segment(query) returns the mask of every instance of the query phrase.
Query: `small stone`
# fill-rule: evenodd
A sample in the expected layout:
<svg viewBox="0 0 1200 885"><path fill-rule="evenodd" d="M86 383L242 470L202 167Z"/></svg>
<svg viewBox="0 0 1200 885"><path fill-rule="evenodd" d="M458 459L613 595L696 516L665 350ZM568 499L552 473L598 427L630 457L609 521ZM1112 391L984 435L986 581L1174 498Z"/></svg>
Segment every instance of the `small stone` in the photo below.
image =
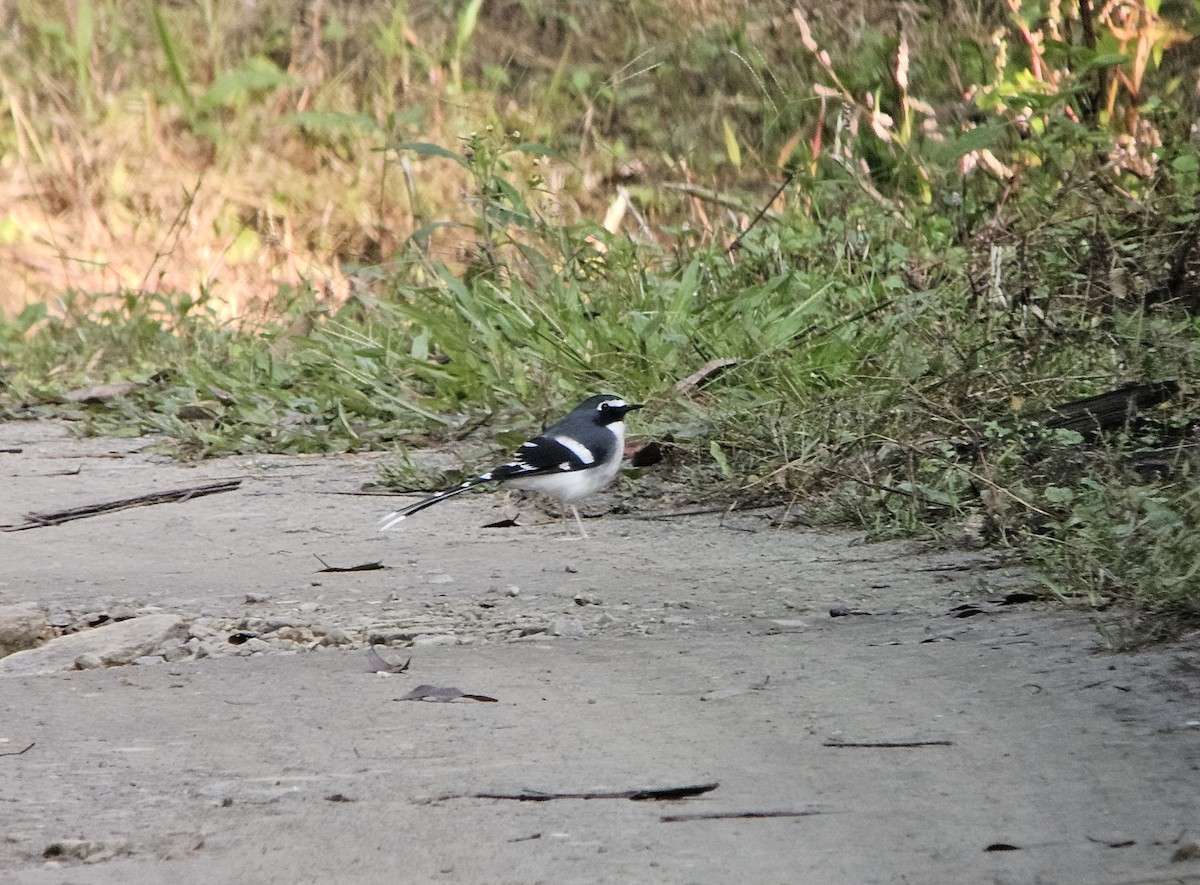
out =
<svg viewBox="0 0 1200 885"><path fill-rule="evenodd" d="M46 614L35 604L31 602L11 605L0 606L0 657L22 650L35 647L51 635Z"/></svg>
<svg viewBox="0 0 1200 885"><path fill-rule="evenodd" d="M422 634L414 638L412 642L412 647L426 647L453 646L459 644L458 638L452 634Z"/></svg>
<svg viewBox="0 0 1200 885"><path fill-rule="evenodd" d="M582 638L586 635L583 625L579 620L572 618L559 618L554 620L546 631L547 635L565 638Z"/></svg>
<svg viewBox="0 0 1200 885"><path fill-rule="evenodd" d="M165 646L159 651L166 662L177 662L185 660L193 656L193 650L185 643L181 641L176 641Z"/></svg>
<svg viewBox="0 0 1200 885"><path fill-rule="evenodd" d="M157 856L163 860L180 860L188 857L204 846L205 842L204 835L194 834L161 841L154 846Z"/></svg>
<svg viewBox="0 0 1200 885"><path fill-rule="evenodd" d="M310 601L302 603L297 606L298 611L305 613L311 613L317 611L320 607L319 603Z"/></svg>
<svg viewBox="0 0 1200 885"><path fill-rule="evenodd" d="M64 859L80 860L86 863L95 863L109 860L115 857L134 853L128 840L115 839L103 841L75 840L62 840L51 844L43 850L43 857L49 860Z"/></svg>
<svg viewBox="0 0 1200 885"><path fill-rule="evenodd" d="M519 586L515 585L509 585L505 590L505 594L507 597L514 598L519 597L521 593Z"/></svg>
<svg viewBox="0 0 1200 885"><path fill-rule="evenodd" d="M1193 842L1181 844L1170 857L1170 862L1177 863L1200 860L1200 844Z"/></svg>
<svg viewBox="0 0 1200 885"><path fill-rule="evenodd" d="M273 617L265 619L261 628L263 632L271 632L278 631L285 628L304 627L309 626L309 623L303 619L284 617Z"/></svg>
<svg viewBox="0 0 1200 885"><path fill-rule="evenodd" d="M81 670L98 669L104 667L104 662L98 654L92 653L86 653L78 656L75 661L75 668Z"/></svg>
<svg viewBox="0 0 1200 885"><path fill-rule="evenodd" d="M269 651L272 646L268 642L256 637L248 640L239 647L240 652L248 655L256 653Z"/></svg>
<svg viewBox="0 0 1200 885"><path fill-rule="evenodd" d="M340 627L330 627L325 632L325 634L321 640L321 644L327 646L339 646L352 645L354 641L353 637Z"/></svg>
<svg viewBox="0 0 1200 885"><path fill-rule="evenodd" d="M451 575L444 573L433 575L428 578L428 583L433 584L446 584L453 583L454 579Z"/></svg>
<svg viewBox="0 0 1200 885"><path fill-rule="evenodd" d="M521 627L514 630L509 630L506 636L510 642L521 643L534 643L546 638L546 626L540 627Z"/></svg>
<svg viewBox="0 0 1200 885"><path fill-rule="evenodd" d="M196 621L189 625L188 630L188 636L197 639L205 639L215 635L215 630L205 622L201 621Z"/></svg>
<svg viewBox="0 0 1200 885"><path fill-rule="evenodd" d="M63 628L71 626L73 619L68 613L55 613L49 617L48 622L50 626L57 628Z"/></svg>
<svg viewBox="0 0 1200 885"><path fill-rule="evenodd" d="M602 605L602 599L596 594L592 592L583 592L575 595L573 598L574 603L579 606L594 605Z"/></svg>
<svg viewBox="0 0 1200 885"><path fill-rule="evenodd" d="M132 662L134 665L145 666L151 666L164 663L164 659L162 656L154 655L146 655L135 658Z"/></svg>

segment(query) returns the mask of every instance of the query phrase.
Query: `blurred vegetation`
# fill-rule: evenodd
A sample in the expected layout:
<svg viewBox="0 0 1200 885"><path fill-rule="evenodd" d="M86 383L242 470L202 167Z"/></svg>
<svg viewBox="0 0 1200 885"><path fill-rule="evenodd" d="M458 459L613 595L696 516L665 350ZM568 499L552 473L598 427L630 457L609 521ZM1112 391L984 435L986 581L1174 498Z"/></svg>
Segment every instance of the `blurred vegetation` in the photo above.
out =
<svg viewBox="0 0 1200 885"><path fill-rule="evenodd" d="M0 52L22 61L0 71L7 113L0 121L0 290L25 293L0 324L0 419L69 418L85 433L159 433L184 458L250 451L310 452L421 445L476 436L513 442L591 391L612 390L650 403L637 435L672 442L660 471L696 497L789 505L807 521L852 522L876 537L912 536L1019 546L1057 597L1124 613L1107 628L1115 646L1172 636L1200 620L1200 513L1195 482L1200 311L1200 143L1197 139L1200 5L1176 2L840 4L835 11L746 2L313 2L293 5L19 0L0 9ZM1054 428L1050 407L1133 383L1177 381L1176 396L1102 431ZM119 394L87 391L113 381L133 382ZM398 467L390 478L429 483Z"/></svg>

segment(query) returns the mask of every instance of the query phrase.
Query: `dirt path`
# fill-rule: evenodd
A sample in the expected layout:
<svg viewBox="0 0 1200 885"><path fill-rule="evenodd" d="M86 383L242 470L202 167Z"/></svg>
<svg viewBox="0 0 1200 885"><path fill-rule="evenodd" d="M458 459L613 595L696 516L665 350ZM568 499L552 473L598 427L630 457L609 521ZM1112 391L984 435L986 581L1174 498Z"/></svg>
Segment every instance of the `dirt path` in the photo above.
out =
<svg viewBox="0 0 1200 885"><path fill-rule="evenodd" d="M472 495L430 510L395 534L373 531L388 501L344 495L375 476L375 457L233 459L185 467L141 453L145 440L71 440L60 424L0 424L0 470L0 519L234 476L247 477L239 491L0 536L0 606L35 601L58 623L77 625L98 614L178 613L193 642L166 653L174 662L0 678L0 754L0 776L0 883L432 882L479 883L1200 883L1200 654L1196 640L1125 657L1097 654L1098 634L1082 616L995 602L1023 584L992 552L927 552L912 544L857 545L854 534L773 530L751 515L723 525L715 515L655 522L611 515L589 523L590 541L561 541L557 525L486 531L494 498ZM719 787L689 800L561 799L539 802L470 798L475 793L621 791L709 782ZM421 683L497 698L497 702L414 703L397 701ZM365 641L390 640L387 657L412 663L403 675L368 673ZM313 553L338 566L381 560L386 569L323 575ZM720 817L741 813L795 812L795 816ZM979 613L959 618L951 610L969 602ZM228 644L239 629L254 642ZM868 612L831 618L830 609Z"/></svg>

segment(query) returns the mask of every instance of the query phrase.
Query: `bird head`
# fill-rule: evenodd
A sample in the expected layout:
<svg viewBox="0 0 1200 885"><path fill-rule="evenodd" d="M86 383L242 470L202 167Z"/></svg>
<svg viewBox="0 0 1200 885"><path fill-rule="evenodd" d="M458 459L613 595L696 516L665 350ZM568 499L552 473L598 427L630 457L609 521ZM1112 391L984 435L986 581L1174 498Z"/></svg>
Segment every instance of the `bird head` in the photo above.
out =
<svg viewBox="0 0 1200 885"><path fill-rule="evenodd" d="M626 414L632 411L643 408L643 404L634 404L628 403L621 397L609 394L604 394L591 397L579 406L578 410L594 412L594 418L601 426L612 424L622 420Z"/></svg>

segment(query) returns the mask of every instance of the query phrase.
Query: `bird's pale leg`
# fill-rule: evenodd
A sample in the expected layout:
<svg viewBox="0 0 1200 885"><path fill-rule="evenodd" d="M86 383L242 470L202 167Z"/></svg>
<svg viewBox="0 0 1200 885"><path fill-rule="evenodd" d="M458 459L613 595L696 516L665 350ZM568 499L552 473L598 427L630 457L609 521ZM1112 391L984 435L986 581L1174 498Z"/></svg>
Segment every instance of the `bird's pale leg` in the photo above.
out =
<svg viewBox="0 0 1200 885"><path fill-rule="evenodd" d="M582 538L587 539L589 536L584 527L578 510L572 503L571 508L573 513ZM565 519L565 512L564 517Z"/></svg>
<svg viewBox="0 0 1200 885"><path fill-rule="evenodd" d="M560 511L561 515L561 521L563 532L562 540L569 540L586 539L590 537L583 526L580 515L576 507L572 504L568 505L566 502L562 502ZM580 534L578 539L569 531L567 520L567 509L569 506L574 515Z"/></svg>

